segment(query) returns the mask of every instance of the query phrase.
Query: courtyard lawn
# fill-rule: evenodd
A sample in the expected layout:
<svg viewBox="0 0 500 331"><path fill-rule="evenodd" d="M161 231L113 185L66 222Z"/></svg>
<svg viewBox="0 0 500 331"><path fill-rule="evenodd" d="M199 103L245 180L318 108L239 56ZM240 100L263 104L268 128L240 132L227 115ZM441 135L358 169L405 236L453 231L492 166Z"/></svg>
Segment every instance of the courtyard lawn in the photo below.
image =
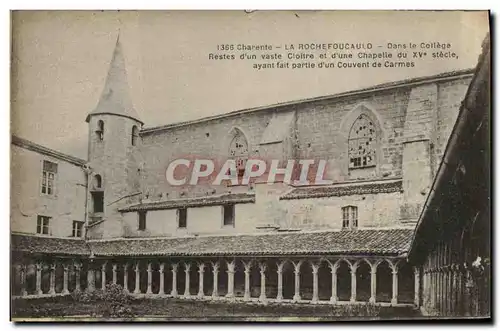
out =
<svg viewBox="0 0 500 331"><path fill-rule="evenodd" d="M351 306L347 305L331 306L325 305L291 304L270 304L266 305L236 302L232 303L224 302L194 301L178 299L134 299L129 306L133 312L136 320L152 319L160 321L204 320L261 321L277 320L282 321L321 321L351 319L399 319L414 318L420 316L414 308L408 307L378 307L362 305ZM103 319L99 311L99 304L91 303L74 302L70 297L55 299L48 299L14 300L12 306L12 317L16 320L22 320L34 318L57 319L64 317L74 320L85 319L90 319L94 320Z"/></svg>

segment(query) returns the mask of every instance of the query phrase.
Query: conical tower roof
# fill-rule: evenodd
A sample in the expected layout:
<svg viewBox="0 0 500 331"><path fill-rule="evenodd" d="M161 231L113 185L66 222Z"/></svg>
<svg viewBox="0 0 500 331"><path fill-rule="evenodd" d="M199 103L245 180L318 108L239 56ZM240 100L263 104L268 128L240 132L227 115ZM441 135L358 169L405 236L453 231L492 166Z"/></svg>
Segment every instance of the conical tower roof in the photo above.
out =
<svg viewBox="0 0 500 331"><path fill-rule="evenodd" d="M104 87L102 94L96 108L87 115L86 122L89 122L91 116L99 114L112 114L131 118L140 122L143 124L134 108L130 97L124 57L122 47L119 36L118 36Z"/></svg>

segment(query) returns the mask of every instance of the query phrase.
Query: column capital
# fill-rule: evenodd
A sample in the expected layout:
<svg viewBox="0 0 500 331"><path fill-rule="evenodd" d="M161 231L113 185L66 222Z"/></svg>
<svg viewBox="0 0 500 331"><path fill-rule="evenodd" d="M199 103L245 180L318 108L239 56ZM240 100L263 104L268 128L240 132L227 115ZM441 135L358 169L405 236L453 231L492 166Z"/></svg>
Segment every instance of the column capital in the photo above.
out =
<svg viewBox="0 0 500 331"><path fill-rule="evenodd" d="M64 272L68 272L69 268L69 265L67 264L63 264L63 268Z"/></svg>
<svg viewBox="0 0 500 331"><path fill-rule="evenodd" d="M234 273L235 271L235 263L233 259L231 262L227 262L226 260L228 270L226 271L229 273Z"/></svg>
<svg viewBox="0 0 500 331"><path fill-rule="evenodd" d="M199 273L203 273L205 268L205 263L201 262L202 263L198 263L198 271Z"/></svg>
<svg viewBox="0 0 500 331"><path fill-rule="evenodd" d="M82 267L82 264L80 263L74 263L74 268L78 271L80 271Z"/></svg>
<svg viewBox="0 0 500 331"><path fill-rule="evenodd" d="M44 265L43 263L39 262L38 262L35 264L37 271L41 271Z"/></svg>
<svg viewBox="0 0 500 331"><path fill-rule="evenodd" d="M125 262L127 263L124 263L123 268L124 266L124 271L127 271L129 266L129 263Z"/></svg>
<svg viewBox="0 0 500 331"><path fill-rule="evenodd" d="M250 273L251 272L252 262L252 261L245 262L243 261L244 268L244 272L246 273Z"/></svg>
<svg viewBox="0 0 500 331"><path fill-rule="evenodd" d="M185 270L184 268L185 273L189 273L190 272L191 264L192 263L186 262L184 264L185 268Z"/></svg>
<svg viewBox="0 0 500 331"><path fill-rule="evenodd" d="M147 271L150 272L152 271L152 264L150 261L147 266Z"/></svg>
<svg viewBox="0 0 500 331"><path fill-rule="evenodd" d="M115 272L117 271L117 265L115 262L112 266L112 271Z"/></svg>
<svg viewBox="0 0 500 331"><path fill-rule="evenodd" d="M101 269L104 273L106 270L107 262L105 263L103 263L101 267Z"/></svg>
<svg viewBox="0 0 500 331"><path fill-rule="evenodd" d="M303 262L301 259L300 261L296 262L298 263L292 262L294 266L294 273L296 274L300 274L300 268Z"/></svg>
<svg viewBox="0 0 500 331"><path fill-rule="evenodd" d="M136 263L134 268L135 272L139 272L140 270L140 265L138 261L137 263Z"/></svg>
<svg viewBox="0 0 500 331"><path fill-rule="evenodd" d="M52 263L51 263L49 267L51 271L54 271L56 268L56 262Z"/></svg>
<svg viewBox="0 0 500 331"><path fill-rule="evenodd" d="M159 267L159 269L160 273L164 273L165 268L165 264L166 263L162 262Z"/></svg>
<svg viewBox="0 0 500 331"><path fill-rule="evenodd" d="M265 272L267 269L267 264L264 262L260 262L262 263L259 263L260 272L261 274L265 273Z"/></svg>
<svg viewBox="0 0 500 331"><path fill-rule="evenodd" d="M311 262L311 265L313 274L317 274L319 270L320 264Z"/></svg>
<svg viewBox="0 0 500 331"><path fill-rule="evenodd" d="M178 263L172 263L171 266L172 272L177 272L178 270Z"/></svg>
<svg viewBox="0 0 500 331"><path fill-rule="evenodd" d="M277 267L277 271L278 273L282 273L283 271L283 270L285 263L284 261L279 261L281 262L276 263Z"/></svg>
<svg viewBox="0 0 500 331"><path fill-rule="evenodd" d="M220 265L218 261L214 262L212 262L212 269L213 273L218 273Z"/></svg>

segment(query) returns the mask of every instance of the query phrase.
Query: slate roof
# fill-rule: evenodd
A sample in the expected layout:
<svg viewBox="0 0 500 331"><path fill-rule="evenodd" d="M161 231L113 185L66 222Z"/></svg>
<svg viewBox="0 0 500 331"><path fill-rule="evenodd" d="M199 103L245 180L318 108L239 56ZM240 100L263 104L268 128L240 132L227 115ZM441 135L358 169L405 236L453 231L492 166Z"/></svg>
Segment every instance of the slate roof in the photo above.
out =
<svg viewBox="0 0 500 331"><path fill-rule="evenodd" d="M90 251L87 243L83 239L63 238L46 237L29 235L25 235L11 234L11 251L34 254L38 253L60 255L77 255L81 256L90 255Z"/></svg>
<svg viewBox="0 0 500 331"><path fill-rule="evenodd" d="M143 124L134 108L129 92L129 88L126 69L125 66L125 59L123 53L122 46L118 36L108 72L103 90L99 101L95 109L87 115L86 120L89 123L90 116L100 114L112 114L131 118L140 122Z"/></svg>
<svg viewBox="0 0 500 331"><path fill-rule="evenodd" d="M413 229L399 229L375 230L353 230L282 233L251 235L237 235L171 238L131 239L96 241L90 241L89 244L95 256L233 256L254 255L263 256L308 255L326 255L343 254L347 255L368 254L401 255L408 251L410 241L413 234Z"/></svg>
<svg viewBox="0 0 500 331"><path fill-rule="evenodd" d="M118 210L125 212L143 210L152 210L173 209L191 207L211 206L235 203L255 203L255 194L239 193L237 194L228 194L213 196L209 196L197 198L175 199L171 200L142 203L127 206Z"/></svg>
<svg viewBox="0 0 500 331"><path fill-rule="evenodd" d="M280 200L286 200L306 198L318 198L325 197L342 196L360 194L369 194L386 193L401 192L403 189L401 180L398 181L351 185L347 186L334 186L312 187L297 188L287 193L280 197Z"/></svg>

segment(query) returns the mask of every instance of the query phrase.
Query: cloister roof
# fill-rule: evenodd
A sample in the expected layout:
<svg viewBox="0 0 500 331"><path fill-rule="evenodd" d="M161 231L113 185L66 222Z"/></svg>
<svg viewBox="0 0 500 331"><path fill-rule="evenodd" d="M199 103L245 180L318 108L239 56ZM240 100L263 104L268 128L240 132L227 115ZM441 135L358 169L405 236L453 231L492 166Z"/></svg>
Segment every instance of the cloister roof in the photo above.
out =
<svg viewBox="0 0 500 331"><path fill-rule="evenodd" d="M95 241L88 242L95 256L150 256L155 255L178 256L222 256L245 255L263 255L272 256L276 255L329 254L371 254L400 255L407 252L413 231L412 229L392 229L388 230L361 230L304 232L242 235L206 236L162 239L134 239Z"/></svg>
<svg viewBox="0 0 500 331"><path fill-rule="evenodd" d="M76 255L81 256L90 255L90 250L88 244L83 239L65 238L59 238L43 236L12 234L11 237L11 251L33 254L44 254L67 255Z"/></svg>
<svg viewBox="0 0 500 331"><path fill-rule="evenodd" d="M307 232L271 233L238 235L200 236L169 238L152 238L96 240L87 241L70 239L16 235L12 235L12 250L31 253L43 253L77 255L90 255L91 251L96 257L119 256L237 256L247 255L266 256L311 255L384 255L399 256L407 253L414 229L401 228L399 229L369 229Z"/></svg>
<svg viewBox="0 0 500 331"><path fill-rule="evenodd" d="M210 196L195 198L174 199L165 201L144 202L123 207L118 211L125 212L144 210L150 210L173 209L191 207L202 207L232 203L251 203L255 202L255 194L251 193L234 193L232 194L227 194Z"/></svg>
<svg viewBox="0 0 500 331"><path fill-rule="evenodd" d="M345 186L339 186L307 187L302 187L296 188L280 197L280 200L286 200L308 198L315 198L339 196L358 194L367 194L390 193L402 191L402 180L392 181L374 183L360 184Z"/></svg>

